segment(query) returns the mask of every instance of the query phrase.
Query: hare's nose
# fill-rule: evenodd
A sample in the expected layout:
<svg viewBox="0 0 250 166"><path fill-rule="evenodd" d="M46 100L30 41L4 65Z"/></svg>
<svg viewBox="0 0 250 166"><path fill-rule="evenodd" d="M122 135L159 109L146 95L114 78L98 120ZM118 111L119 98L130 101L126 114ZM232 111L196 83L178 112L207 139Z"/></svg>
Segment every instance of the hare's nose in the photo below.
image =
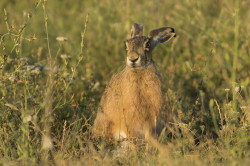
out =
<svg viewBox="0 0 250 166"><path fill-rule="evenodd" d="M138 61L139 58L134 58L136 59L130 59L131 62L136 63L134 62Z"/></svg>

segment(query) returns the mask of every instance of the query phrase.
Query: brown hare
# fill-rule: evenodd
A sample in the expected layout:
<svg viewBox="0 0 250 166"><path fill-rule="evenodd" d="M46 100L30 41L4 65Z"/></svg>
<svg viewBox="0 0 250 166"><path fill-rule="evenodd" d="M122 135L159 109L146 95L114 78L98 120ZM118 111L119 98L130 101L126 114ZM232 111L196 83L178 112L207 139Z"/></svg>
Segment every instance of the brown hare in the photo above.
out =
<svg viewBox="0 0 250 166"><path fill-rule="evenodd" d="M160 43L166 42L176 35L172 27L164 27L152 30L149 34L149 37L143 36L143 26L140 24L133 24L131 32L131 38L126 41L126 47L127 53L126 62L126 66L123 70L112 77L101 99L100 106L98 110L97 116L94 122L94 136L103 136L117 140L125 138L146 138L153 135L155 130L158 117L163 104L161 83L161 79L152 58L152 50Z"/></svg>

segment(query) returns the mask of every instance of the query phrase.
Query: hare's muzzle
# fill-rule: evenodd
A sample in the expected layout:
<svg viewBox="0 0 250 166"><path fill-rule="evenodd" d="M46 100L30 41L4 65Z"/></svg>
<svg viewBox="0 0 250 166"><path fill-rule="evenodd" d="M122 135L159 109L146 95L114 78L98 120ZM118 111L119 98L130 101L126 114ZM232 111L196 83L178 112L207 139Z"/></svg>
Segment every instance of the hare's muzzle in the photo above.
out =
<svg viewBox="0 0 250 166"><path fill-rule="evenodd" d="M140 61L141 61L139 56L135 56L137 57L127 57L127 66L133 68L141 66Z"/></svg>
<svg viewBox="0 0 250 166"><path fill-rule="evenodd" d="M138 61L139 57L134 59L129 59L132 63L136 63L134 62Z"/></svg>

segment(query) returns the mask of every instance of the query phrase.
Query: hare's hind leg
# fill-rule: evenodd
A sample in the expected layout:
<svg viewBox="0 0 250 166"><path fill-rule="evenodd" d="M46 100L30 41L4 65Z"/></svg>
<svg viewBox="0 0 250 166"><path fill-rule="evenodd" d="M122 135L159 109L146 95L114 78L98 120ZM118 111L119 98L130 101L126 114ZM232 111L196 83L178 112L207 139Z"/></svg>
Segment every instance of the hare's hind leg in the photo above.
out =
<svg viewBox="0 0 250 166"><path fill-rule="evenodd" d="M113 122L109 120L107 116L101 111L99 111L96 118L94 122L94 130L93 128L94 137L104 136L105 137L112 137L112 132Z"/></svg>
<svg viewBox="0 0 250 166"><path fill-rule="evenodd" d="M128 138L127 137L127 136L126 132L119 128L120 129L116 129L113 134L114 134L114 138L117 140L120 140Z"/></svg>

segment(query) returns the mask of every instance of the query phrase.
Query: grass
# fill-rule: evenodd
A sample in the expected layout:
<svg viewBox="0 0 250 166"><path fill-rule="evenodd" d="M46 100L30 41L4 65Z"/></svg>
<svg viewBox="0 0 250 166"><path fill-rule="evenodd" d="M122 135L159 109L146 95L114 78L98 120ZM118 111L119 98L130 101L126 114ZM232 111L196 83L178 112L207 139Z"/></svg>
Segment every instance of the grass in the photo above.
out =
<svg viewBox="0 0 250 166"><path fill-rule="evenodd" d="M191 0L159 1L123 1L107 0L67 1L25 0L21 1L11 0L1 0L0 5L0 153L0 165L124 165L247 165L250 161L250 53L250 23L249 0L215 0L201 1ZM132 150L121 156L117 155L117 148L121 144L91 139L91 132L99 101L105 87L113 74L123 69L125 55L124 42L134 22L145 24L145 34L154 28L167 25L175 28L178 37L166 44L160 45L154 52L154 57L162 76L166 104L161 116L165 128L157 139L161 144L163 151L153 145L138 145Z"/></svg>

